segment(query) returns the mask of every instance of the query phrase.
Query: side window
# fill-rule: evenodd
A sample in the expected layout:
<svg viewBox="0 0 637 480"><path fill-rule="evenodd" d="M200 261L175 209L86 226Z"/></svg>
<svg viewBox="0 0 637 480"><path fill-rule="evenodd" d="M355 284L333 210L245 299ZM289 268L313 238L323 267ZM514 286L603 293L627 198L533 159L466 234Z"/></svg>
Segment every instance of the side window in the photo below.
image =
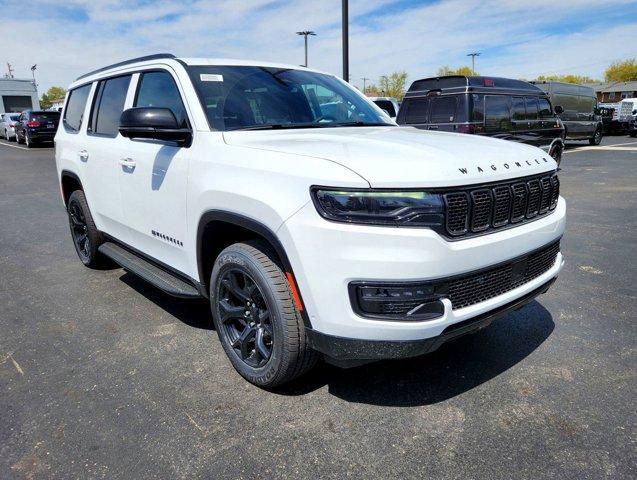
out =
<svg viewBox="0 0 637 480"><path fill-rule="evenodd" d="M405 124L416 124L427 123L427 118L428 106L430 102L429 98L417 98L405 100Z"/></svg>
<svg viewBox="0 0 637 480"><path fill-rule="evenodd" d="M540 98L539 101L539 112L540 118L552 118L553 116L551 106L549 101L545 98Z"/></svg>
<svg viewBox="0 0 637 480"><path fill-rule="evenodd" d="M523 97L512 97L512 106L511 110L512 114L512 119L517 121L526 120L526 115L525 102Z"/></svg>
<svg viewBox="0 0 637 480"><path fill-rule="evenodd" d="M509 97L500 95L485 95L485 130L488 132L497 132L506 131L510 129Z"/></svg>
<svg viewBox="0 0 637 480"><path fill-rule="evenodd" d="M538 118L539 105L538 101L538 97L525 97L526 107L526 120L537 120Z"/></svg>
<svg viewBox="0 0 637 480"><path fill-rule="evenodd" d="M91 84L86 85L70 91L64 114L63 123L66 130L71 133L78 133L82 124L83 116L86 104L91 87Z"/></svg>
<svg viewBox="0 0 637 480"><path fill-rule="evenodd" d="M134 107L154 107L167 108L171 109L181 127L186 129L187 125L187 120L186 111L180 94L176 84L171 74L165 71L155 71L142 74L140 79Z"/></svg>
<svg viewBox="0 0 637 480"><path fill-rule="evenodd" d="M484 122L484 100L483 95L479 94L472 94L472 100L473 106L472 111L471 120L475 122Z"/></svg>
<svg viewBox="0 0 637 480"><path fill-rule="evenodd" d="M450 123L456 121L456 112L458 100L456 96L444 96L440 97L434 97L431 102L430 115L430 123Z"/></svg>
<svg viewBox="0 0 637 480"><path fill-rule="evenodd" d="M127 93L131 78L130 74L101 81L98 87L98 93L93 107L93 111L91 121L91 129L92 133L114 137L118 134L119 119L123 110Z"/></svg>

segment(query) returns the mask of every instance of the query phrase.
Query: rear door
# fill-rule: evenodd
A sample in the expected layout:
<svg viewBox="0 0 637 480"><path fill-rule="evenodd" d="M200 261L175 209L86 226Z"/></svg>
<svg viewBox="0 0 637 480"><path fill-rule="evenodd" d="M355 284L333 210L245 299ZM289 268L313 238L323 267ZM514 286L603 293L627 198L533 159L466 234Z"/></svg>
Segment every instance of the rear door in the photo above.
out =
<svg viewBox="0 0 637 480"><path fill-rule="evenodd" d="M487 135L508 140L518 140L517 133L512 130L512 126L510 108L510 97L506 95L484 95L484 130Z"/></svg>
<svg viewBox="0 0 637 480"><path fill-rule="evenodd" d="M121 113L132 100L129 96L132 75L128 74L102 80L97 83L92 105L84 146L79 146L78 156L85 165L86 181L85 189L91 211L100 229L122 241L127 242L129 237L119 191L119 175L121 152L128 144L128 140L120 135L118 129Z"/></svg>

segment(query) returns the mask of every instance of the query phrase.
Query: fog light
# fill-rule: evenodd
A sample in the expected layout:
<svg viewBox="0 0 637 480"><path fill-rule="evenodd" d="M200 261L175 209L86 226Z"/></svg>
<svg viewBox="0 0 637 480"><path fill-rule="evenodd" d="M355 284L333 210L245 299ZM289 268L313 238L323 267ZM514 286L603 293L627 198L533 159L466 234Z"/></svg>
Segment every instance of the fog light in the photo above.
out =
<svg viewBox="0 0 637 480"><path fill-rule="evenodd" d="M444 306L435 293L433 285L407 285L403 286L359 283L350 285L350 296L354 310L359 314L366 317L385 319L423 321L441 317L444 313Z"/></svg>

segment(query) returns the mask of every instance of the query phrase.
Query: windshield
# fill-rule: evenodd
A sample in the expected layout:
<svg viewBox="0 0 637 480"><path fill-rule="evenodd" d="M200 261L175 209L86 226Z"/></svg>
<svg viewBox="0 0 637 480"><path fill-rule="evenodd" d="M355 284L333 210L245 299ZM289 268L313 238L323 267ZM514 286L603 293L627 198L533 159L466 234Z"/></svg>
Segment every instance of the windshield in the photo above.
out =
<svg viewBox="0 0 637 480"><path fill-rule="evenodd" d="M244 66L190 66L189 72L207 116L210 128L222 131L250 129L328 127L351 126L393 125L388 120L354 90L333 76L300 70Z"/></svg>

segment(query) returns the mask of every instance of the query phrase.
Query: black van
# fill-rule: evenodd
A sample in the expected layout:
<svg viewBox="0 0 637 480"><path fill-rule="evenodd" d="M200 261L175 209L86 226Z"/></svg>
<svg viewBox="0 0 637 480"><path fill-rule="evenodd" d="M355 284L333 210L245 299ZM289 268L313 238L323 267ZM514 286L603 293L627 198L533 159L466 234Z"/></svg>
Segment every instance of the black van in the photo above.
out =
<svg viewBox="0 0 637 480"><path fill-rule="evenodd" d="M396 121L399 125L412 126L423 129L485 135L534 145L545 149L559 164L564 146L563 140L564 128L553 110L547 94L536 86L524 81L504 78L475 76L445 76L418 80L412 83L403 101Z"/></svg>

